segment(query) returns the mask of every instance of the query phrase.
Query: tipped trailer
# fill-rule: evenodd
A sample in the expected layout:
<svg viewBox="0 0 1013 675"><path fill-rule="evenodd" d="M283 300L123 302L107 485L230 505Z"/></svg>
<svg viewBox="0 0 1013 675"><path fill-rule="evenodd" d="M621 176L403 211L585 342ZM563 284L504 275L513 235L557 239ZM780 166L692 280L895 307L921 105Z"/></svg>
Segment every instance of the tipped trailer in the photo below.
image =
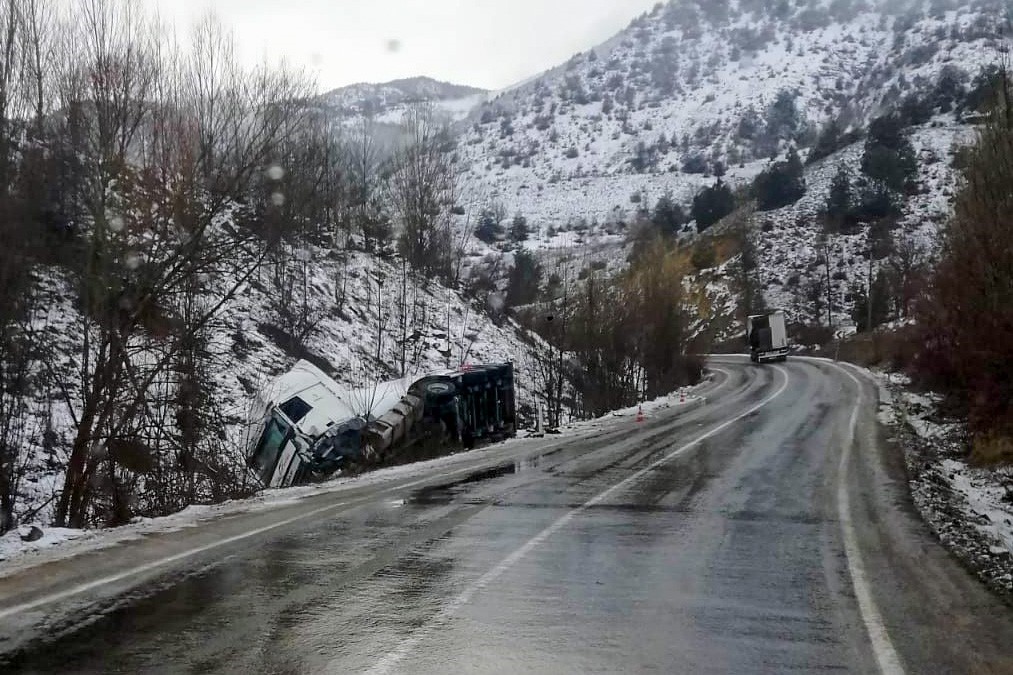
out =
<svg viewBox="0 0 1013 675"><path fill-rule="evenodd" d="M765 361L786 361L789 349L784 311L779 310L771 312L748 317L746 338L750 351L750 358L755 363L761 363Z"/></svg>
<svg viewBox="0 0 1013 675"><path fill-rule="evenodd" d="M426 376L407 386L405 381L392 381L362 390L347 390L310 363L301 362L258 397L264 420L247 451L247 465L264 486L281 487L321 480L348 466L380 465L394 458L400 450L423 440L450 446L472 447L479 442L499 440L516 435L513 365L509 363L469 367L460 370Z"/></svg>

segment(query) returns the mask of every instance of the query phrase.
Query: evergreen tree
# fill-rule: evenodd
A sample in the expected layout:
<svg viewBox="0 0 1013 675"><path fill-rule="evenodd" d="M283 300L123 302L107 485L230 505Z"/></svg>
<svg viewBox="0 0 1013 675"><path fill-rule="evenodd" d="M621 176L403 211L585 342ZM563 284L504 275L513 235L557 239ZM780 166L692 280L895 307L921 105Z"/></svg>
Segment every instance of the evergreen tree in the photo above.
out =
<svg viewBox="0 0 1013 675"><path fill-rule="evenodd" d="M842 230L852 216L853 200L852 180L850 172L846 166L842 164L839 168L832 181L824 212L827 226L833 232L838 232Z"/></svg>
<svg viewBox="0 0 1013 675"><path fill-rule="evenodd" d="M652 223L657 227L659 231L666 235L675 235L686 222L686 216L681 206L674 201L670 193L666 193L657 202L651 217Z"/></svg>
<svg viewBox="0 0 1013 675"><path fill-rule="evenodd" d="M533 255L525 249L521 249L514 255L514 265L509 274L507 287L506 302L509 307L516 307L530 304L536 301L538 297L542 274L542 268Z"/></svg>
<svg viewBox="0 0 1013 675"><path fill-rule="evenodd" d="M831 155L842 147L843 143L843 131L840 124L837 120L831 120L820 132L814 145L807 158L807 164L812 164Z"/></svg>
<svg viewBox="0 0 1013 675"><path fill-rule="evenodd" d="M874 180L866 183L859 192L857 205L853 208L852 215L854 220L868 222L890 217L896 215L899 211L895 193L883 182Z"/></svg>
<svg viewBox="0 0 1013 675"><path fill-rule="evenodd" d="M694 197L691 213L693 218L696 222L698 231L702 232L735 210L735 199L731 190L722 180L718 179L714 186L706 188Z"/></svg>
<svg viewBox="0 0 1013 675"><path fill-rule="evenodd" d="M913 147L899 115L888 115L876 119L870 124L869 133L865 146L865 153L862 160L862 172L871 178L882 183L892 192L903 193L909 188L917 170L917 161Z"/></svg>
<svg viewBox="0 0 1013 675"><path fill-rule="evenodd" d="M766 211L784 207L798 201L805 193L805 181L803 175L803 166L797 153L793 147L786 161L775 163L759 175L754 182L754 194L757 200L759 210Z"/></svg>
<svg viewBox="0 0 1013 675"><path fill-rule="evenodd" d="M530 232L527 220L521 213L517 213L512 220L509 232L509 237L511 241L518 244L527 240L530 236Z"/></svg>
<svg viewBox="0 0 1013 675"><path fill-rule="evenodd" d="M870 316L868 295L866 287L856 287L851 290L855 300L851 316L856 325L859 332L866 332L879 326L889 320L890 308L890 302L892 291L887 275L881 269L877 274L872 285L872 309L871 313L872 323L870 328L869 321Z"/></svg>
<svg viewBox="0 0 1013 675"><path fill-rule="evenodd" d="M504 232L502 225L502 213L496 208L490 208L482 211L479 217L477 226L475 230L475 236L480 240L490 245L496 242L503 236Z"/></svg>

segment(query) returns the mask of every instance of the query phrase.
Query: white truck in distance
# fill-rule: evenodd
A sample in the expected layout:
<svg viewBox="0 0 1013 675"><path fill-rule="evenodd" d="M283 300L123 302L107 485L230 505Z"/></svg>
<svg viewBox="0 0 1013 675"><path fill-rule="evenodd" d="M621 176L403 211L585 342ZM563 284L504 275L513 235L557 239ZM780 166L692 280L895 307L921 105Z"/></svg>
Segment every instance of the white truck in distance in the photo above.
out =
<svg viewBox="0 0 1013 675"><path fill-rule="evenodd" d="M778 310L769 313L751 316L747 319L747 340L750 350L750 358L755 363L761 363L765 361L785 361L789 351L784 311Z"/></svg>

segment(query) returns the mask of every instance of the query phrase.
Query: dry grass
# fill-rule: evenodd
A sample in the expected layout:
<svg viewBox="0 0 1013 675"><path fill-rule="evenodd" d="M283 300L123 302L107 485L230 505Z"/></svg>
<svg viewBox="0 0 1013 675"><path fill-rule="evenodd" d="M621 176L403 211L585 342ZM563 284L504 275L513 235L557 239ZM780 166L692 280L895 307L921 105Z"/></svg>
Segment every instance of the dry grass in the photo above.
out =
<svg viewBox="0 0 1013 675"><path fill-rule="evenodd" d="M858 334L840 342L839 359L865 367L880 367L895 371L906 370L916 353L918 347L914 333L909 329L905 328L900 330ZM824 346L829 350L836 351L837 347L836 342Z"/></svg>
<svg viewBox="0 0 1013 675"><path fill-rule="evenodd" d="M724 264L739 253L739 243L734 236L726 235L721 235L712 237L712 242L715 258L716 265Z"/></svg>
<svg viewBox="0 0 1013 675"><path fill-rule="evenodd" d="M980 434L973 440L970 457L971 464L975 466L993 468L1006 465L1013 465L1013 438L996 434Z"/></svg>

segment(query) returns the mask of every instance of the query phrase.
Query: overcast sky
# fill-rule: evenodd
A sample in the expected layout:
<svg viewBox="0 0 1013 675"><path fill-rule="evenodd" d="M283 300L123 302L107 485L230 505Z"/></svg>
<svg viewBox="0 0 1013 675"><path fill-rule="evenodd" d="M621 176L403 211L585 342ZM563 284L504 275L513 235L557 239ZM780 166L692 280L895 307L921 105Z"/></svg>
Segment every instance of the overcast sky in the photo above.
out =
<svg viewBox="0 0 1013 675"><path fill-rule="evenodd" d="M419 75L491 89L503 88L541 72L611 37L638 15L651 8L658 0L145 0L182 30L210 9L235 31L246 59L286 57L290 62L310 68L316 74L322 90L359 82L377 82Z"/></svg>

